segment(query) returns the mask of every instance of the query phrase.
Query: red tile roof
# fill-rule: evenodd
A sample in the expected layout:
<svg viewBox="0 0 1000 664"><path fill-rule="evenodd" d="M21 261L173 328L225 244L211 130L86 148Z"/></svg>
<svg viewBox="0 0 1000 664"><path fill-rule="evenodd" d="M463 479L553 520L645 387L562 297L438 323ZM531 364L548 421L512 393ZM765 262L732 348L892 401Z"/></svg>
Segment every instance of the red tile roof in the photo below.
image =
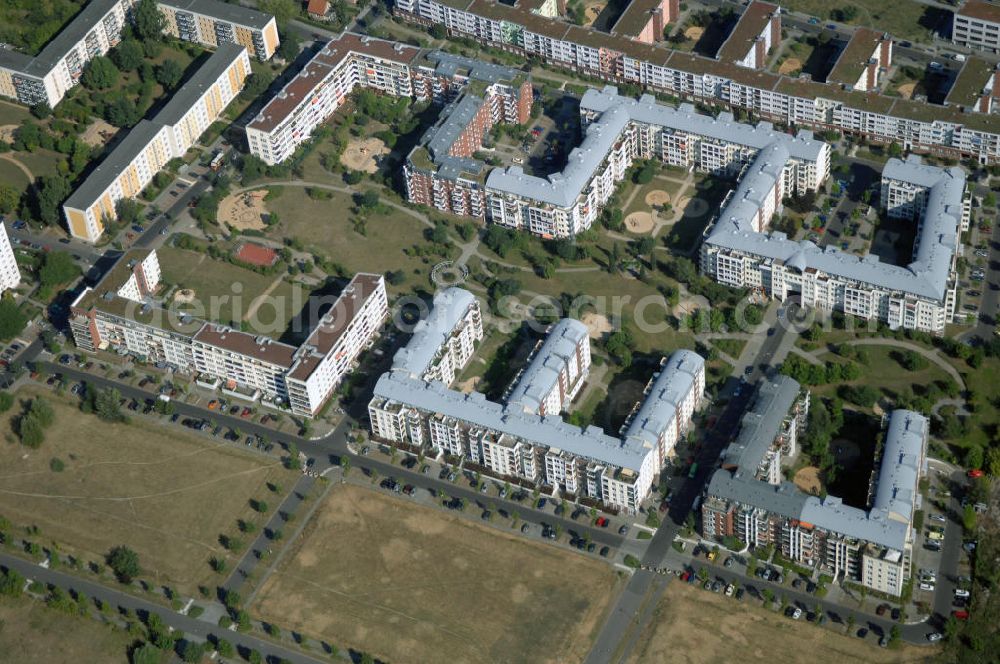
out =
<svg viewBox="0 0 1000 664"><path fill-rule="evenodd" d="M326 0L309 0L307 7L307 12L312 15L325 16L329 9L329 2Z"/></svg>

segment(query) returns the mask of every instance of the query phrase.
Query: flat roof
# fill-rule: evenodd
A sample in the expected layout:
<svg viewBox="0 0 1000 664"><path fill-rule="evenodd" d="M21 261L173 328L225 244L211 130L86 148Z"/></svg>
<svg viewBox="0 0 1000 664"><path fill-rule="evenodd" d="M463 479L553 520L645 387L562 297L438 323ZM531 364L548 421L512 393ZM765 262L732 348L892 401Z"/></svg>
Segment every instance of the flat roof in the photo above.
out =
<svg viewBox="0 0 1000 664"><path fill-rule="evenodd" d="M225 42L219 44L216 49L210 56L195 72L190 78L182 82L172 95L170 99L152 119L160 124L172 126L180 122L196 103L216 82L233 63L237 61L246 50L243 45Z"/></svg>
<svg viewBox="0 0 1000 664"><path fill-rule="evenodd" d="M194 335L193 340L197 342L226 350L243 356L261 361L287 370L293 365L296 348L288 344L276 341L266 336L242 332L221 324L207 323Z"/></svg>
<svg viewBox="0 0 1000 664"><path fill-rule="evenodd" d="M507 400L508 404L521 407L527 412L538 414L544 399L558 383L560 372L575 358L578 346L589 337L588 328L581 322L567 317L554 324L548 332L545 340L512 389Z"/></svg>
<svg viewBox="0 0 1000 664"><path fill-rule="evenodd" d="M993 80L998 66L975 56L970 56L963 65L945 100L945 104L966 107L970 107L977 103L980 97L988 88L992 87L992 94L997 97L1000 93Z"/></svg>
<svg viewBox="0 0 1000 664"><path fill-rule="evenodd" d="M716 55L718 59L728 61L737 61L742 60L758 37L770 23L772 16L776 14L779 8L775 5L757 0L754 0L746 9L740 17L730 34L720 47Z"/></svg>
<svg viewBox="0 0 1000 664"><path fill-rule="evenodd" d="M1000 6L980 0L967 0L960 9L956 12L958 15L981 20L1000 23Z"/></svg>
<svg viewBox="0 0 1000 664"><path fill-rule="evenodd" d="M155 0L160 4L170 7L176 10L187 11L200 14L228 22L260 30L267 26L274 19L272 15L242 6L238 4L232 4L215 0Z"/></svg>
<svg viewBox="0 0 1000 664"><path fill-rule="evenodd" d="M667 429L676 425L677 413L682 403L695 387L698 375L704 372L705 361L701 356L691 350L681 349L674 352L664 363L659 373L655 377L647 394L624 434L626 438L634 438L654 446L658 446L660 439Z"/></svg>
<svg viewBox="0 0 1000 664"><path fill-rule="evenodd" d="M332 306L323 316L304 343L298 348L297 361L289 377L298 380L306 380L327 355L334 349L348 328L371 297L379 288L383 278L381 274L367 273L357 273L341 292Z"/></svg>
<svg viewBox="0 0 1000 664"><path fill-rule="evenodd" d="M412 336L407 345L396 352L393 358L392 369L417 378L422 378L430 369L442 348L476 301L473 294L463 288L451 287L439 291L434 295L432 308L426 317L415 325Z"/></svg>
<svg viewBox="0 0 1000 664"><path fill-rule="evenodd" d="M754 477L768 450L781 432L781 427L802 391L800 384L787 376L779 375L762 381L758 386L751 406L742 416L739 432L723 453L722 467L735 471L736 475Z"/></svg>
<svg viewBox="0 0 1000 664"><path fill-rule="evenodd" d="M144 119L134 126L114 148L73 192L64 203L64 207L85 210L94 204L142 151L162 132L166 132L167 128L160 123Z"/></svg>
<svg viewBox="0 0 1000 664"><path fill-rule="evenodd" d="M827 83L839 83L853 87L865 70L873 56L874 51L882 40L887 37L886 33L866 28L858 28L854 32L846 46L840 53L827 78Z"/></svg>
<svg viewBox="0 0 1000 664"><path fill-rule="evenodd" d="M264 132L270 132L279 126L313 94L331 72L352 54L358 53L396 62L411 63L421 54L419 48L353 33L346 32L332 39L303 66L302 70L276 94L267 103L247 127Z"/></svg>
<svg viewBox="0 0 1000 664"><path fill-rule="evenodd" d="M635 37L644 29L651 19L654 12L659 10L664 0L632 0L609 31L613 34L618 34L629 37ZM663 35L657 35L653 38L659 39Z"/></svg>

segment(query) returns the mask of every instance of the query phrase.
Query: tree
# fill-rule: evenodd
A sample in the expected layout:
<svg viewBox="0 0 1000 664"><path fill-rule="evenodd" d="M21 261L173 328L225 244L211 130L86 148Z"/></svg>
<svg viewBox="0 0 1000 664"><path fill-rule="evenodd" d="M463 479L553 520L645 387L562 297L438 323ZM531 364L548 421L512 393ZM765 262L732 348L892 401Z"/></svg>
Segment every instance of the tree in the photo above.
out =
<svg viewBox="0 0 1000 664"><path fill-rule="evenodd" d="M183 76L183 70L176 60L171 59L167 59L155 69L155 74L156 80L166 89L171 90L175 88Z"/></svg>
<svg viewBox="0 0 1000 664"><path fill-rule="evenodd" d="M301 49L300 42L298 35L294 30L285 30L281 36L280 44L277 50L277 55L281 58L290 61L295 59L298 55Z"/></svg>
<svg viewBox="0 0 1000 664"><path fill-rule="evenodd" d="M131 657L132 664L157 664L161 661L162 653L160 650L150 643L144 643L132 650Z"/></svg>
<svg viewBox="0 0 1000 664"><path fill-rule="evenodd" d="M247 79L243 92L244 95L249 98L255 98L264 93L269 87L274 79L274 75L268 70L262 70L264 71L252 73Z"/></svg>
<svg viewBox="0 0 1000 664"><path fill-rule="evenodd" d="M50 287L65 284L76 278L80 273L80 269L68 253L59 251L45 253L44 261L39 271L39 280L41 285Z"/></svg>
<svg viewBox="0 0 1000 664"><path fill-rule="evenodd" d="M36 205L39 218L48 225L55 225L61 222L61 205L69 195L71 190L68 180L56 175L42 177L37 188Z"/></svg>
<svg viewBox="0 0 1000 664"><path fill-rule="evenodd" d="M129 225L134 224L139 220L143 207L136 199L126 197L118 200L115 204L115 209L116 215L120 221Z"/></svg>
<svg viewBox="0 0 1000 664"><path fill-rule="evenodd" d="M15 210L18 206L20 202L21 196L20 192L16 189L12 187L4 185L0 185L0 213L6 214Z"/></svg>
<svg viewBox="0 0 1000 664"><path fill-rule="evenodd" d="M11 296L8 294L0 298L0 340L8 341L19 335L23 330L27 323L27 316L22 312L20 308Z"/></svg>
<svg viewBox="0 0 1000 664"><path fill-rule="evenodd" d="M104 90L110 88L117 82L120 72L111 59L105 56L97 56L90 60L84 70L80 80L82 85L87 88L93 90Z"/></svg>
<svg viewBox="0 0 1000 664"><path fill-rule="evenodd" d="M47 428L53 424L55 419L55 414L50 404L44 399L40 397L35 397L31 402L28 409L28 415L37 419L40 424L43 428Z"/></svg>
<svg viewBox="0 0 1000 664"><path fill-rule="evenodd" d="M892 142L888 147L887 152L890 157L894 158L898 158L902 156L903 152L902 147L896 142Z"/></svg>
<svg viewBox="0 0 1000 664"><path fill-rule="evenodd" d="M25 577L13 569L7 569L0 577L0 594L7 596L14 597L20 596L25 585L26 581Z"/></svg>
<svg viewBox="0 0 1000 664"><path fill-rule="evenodd" d="M235 653L233 645L225 639L218 639L215 645L216 650L221 658L232 658Z"/></svg>
<svg viewBox="0 0 1000 664"><path fill-rule="evenodd" d="M46 101L42 101L33 105L30 110L31 114L38 119L44 119L49 117L52 113L52 109Z"/></svg>
<svg viewBox="0 0 1000 664"><path fill-rule="evenodd" d="M155 0L140 0L136 6L134 12L134 32L139 39L145 42L159 41L161 39L163 30L165 26L164 18L159 9Z"/></svg>
<svg viewBox="0 0 1000 664"><path fill-rule="evenodd" d="M258 9L266 14L270 14L274 16L277 23L284 28L287 23L298 15L299 11L298 4L293 0L261 0L258 4ZM283 40L286 35L282 35Z"/></svg>
<svg viewBox="0 0 1000 664"><path fill-rule="evenodd" d="M963 529L970 534L975 531L977 523L977 516L973 504L968 504L964 507L962 517Z"/></svg>
<svg viewBox="0 0 1000 664"><path fill-rule="evenodd" d="M141 43L134 39L126 39L119 44L111 53L112 60L119 69L125 71L133 71L138 70L144 59L144 52Z"/></svg>
<svg viewBox="0 0 1000 664"><path fill-rule="evenodd" d="M380 197L377 191L373 190L369 190L357 196L357 202L359 206L365 209L374 209L378 207L380 202Z"/></svg>
<svg viewBox="0 0 1000 664"><path fill-rule="evenodd" d="M107 563L121 583L130 584L134 578L138 576L141 572L138 554L126 546L117 546L110 551L106 559Z"/></svg>
<svg viewBox="0 0 1000 664"><path fill-rule="evenodd" d="M964 463L967 468L972 469L978 469L982 468L984 461L984 452L982 447L977 444L970 444L964 456Z"/></svg>
<svg viewBox="0 0 1000 664"><path fill-rule="evenodd" d="M18 419L17 428L17 433L23 445L36 450L44 441L44 428L38 418L33 416L29 412L23 415Z"/></svg>
<svg viewBox="0 0 1000 664"><path fill-rule="evenodd" d="M8 392L0 392L0 413L6 412L10 410L14 404L14 398L12 394ZM0 314L0 318L2 318L2 314Z"/></svg>

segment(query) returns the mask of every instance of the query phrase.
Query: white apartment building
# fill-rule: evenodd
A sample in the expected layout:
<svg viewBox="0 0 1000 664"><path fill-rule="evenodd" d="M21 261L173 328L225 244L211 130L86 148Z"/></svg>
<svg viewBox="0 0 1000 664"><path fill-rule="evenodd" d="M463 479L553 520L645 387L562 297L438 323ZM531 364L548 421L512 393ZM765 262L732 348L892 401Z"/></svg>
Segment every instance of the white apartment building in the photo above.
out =
<svg viewBox="0 0 1000 664"><path fill-rule="evenodd" d="M5 224L0 223L0 297L6 291L17 287L21 279L19 270Z"/></svg>
<svg viewBox="0 0 1000 664"><path fill-rule="evenodd" d="M92 0L34 57L0 47L0 95L30 106L44 101L54 108L71 88L77 84L87 63L95 57L105 54L120 42L123 27L130 18L136 0ZM229 42L244 45L261 60L270 58L279 43L274 16L215 0L161 0L157 3L166 20L165 32L173 36L213 47ZM178 30L178 24L187 24L186 16L198 16L193 30Z"/></svg>
<svg viewBox="0 0 1000 664"><path fill-rule="evenodd" d="M394 4L394 11L403 18L423 24L441 24L455 34L498 48L537 57L548 63L607 80L644 86L688 100L742 108L763 118L795 126L847 131L879 143L897 142L906 149L975 158L983 163L1000 161L1000 130L994 118L973 108L962 109L847 89L840 84L820 83L757 70L751 72L735 63L647 45L624 36L600 33L539 15L528 5L499 3L487 0L400 0Z"/></svg>
<svg viewBox="0 0 1000 664"><path fill-rule="evenodd" d="M567 409L586 381L590 365L590 345L588 328L579 321L567 318L559 321L553 325L510 391L507 402L511 407L520 408L526 413L541 415L556 415Z"/></svg>
<svg viewBox="0 0 1000 664"><path fill-rule="evenodd" d="M701 271L719 282L734 287L755 289L779 300L795 295L802 305L843 312L868 319L879 319L894 328L916 329L941 334L954 315L956 282L954 272L960 232L968 224L969 204L965 195L965 174L958 168L943 169L924 165L914 155L905 162L890 158L883 171L882 204L892 216L920 219L913 263L905 267L883 263L874 255L857 257L832 246L821 248L808 241L795 241L778 232L767 232L766 226L773 213L781 211L781 200L790 191L784 187L795 143L778 141L759 154L744 173L734 194L725 201L718 219L710 229L701 249ZM815 151L820 143L810 140L801 147Z"/></svg>
<svg viewBox="0 0 1000 664"><path fill-rule="evenodd" d="M661 362L660 370L649 382L644 391L644 398L637 410L631 415L624 429L624 437L628 440L640 441L656 450L657 466L662 467L667 460L675 456L675 446L691 428L693 415L703 402L705 383L705 362L701 356L691 351L679 350Z"/></svg>
<svg viewBox="0 0 1000 664"><path fill-rule="evenodd" d="M877 91L880 79L891 67L894 44L890 36L886 33L865 28L856 28L845 48L841 52L826 79L827 83L838 84L848 89L862 92Z"/></svg>
<svg viewBox="0 0 1000 664"><path fill-rule="evenodd" d="M439 381L449 386L472 357L477 343L483 339L482 317L479 303L470 292L460 288L448 288L437 292L433 299L433 305L427 316L414 326L412 337L405 347L397 351L393 359L392 369L426 381Z"/></svg>
<svg viewBox="0 0 1000 664"><path fill-rule="evenodd" d="M752 69L765 69L767 64L767 54L781 41L781 29L780 10L777 5L754 0L741 15L730 34L720 47L716 55L717 59L734 63L739 66Z"/></svg>
<svg viewBox="0 0 1000 664"><path fill-rule="evenodd" d="M285 403L294 414L310 417L315 416L352 368L360 353L372 343L389 313L383 276L360 272L349 282L303 344L297 347L165 309L153 298L159 288L160 270L155 250L139 250L126 253L94 289L86 288L71 306L70 325L77 348L87 351L109 350L142 358L148 362L196 374L205 382L219 381L224 390L237 391L253 400L261 396Z"/></svg>
<svg viewBox="0 0 1000 664"><path fill-rule="evenodd" d="M239 94L251 72L249 58L245 47L234 44L222 44L189 81L181 88L152 120L141 120L63 204L63 210L71 236L95 243L103 233L106 219L117 219L115 205L120 199L136 197L169 161L184 154L220 115L229 103Z"/></svg>
<svg viewBox="0 0 1000 664"><path fill-rule="evenodd" d="M470 293L460 299L448 288L440 304L452 312L427 318L437 321L435 335L416 333L407 346L398 351L391 370L380 377L368 409L373 438L463 458L498 476L540 482L565 493L598 499L610 507L634 514L651 489L662 456L659 441L683 431L690 427L693 410L700 404L704 381L704 363L698 355L680 350L666 364L649 399L653 401L625 438L608 437L595 427L580 428L567 424L558 416L558 406L549 407L533 396L536 392L548 398L550 381L534 374L539 367L554 368L544 358L556 358L565 377L572 373L565 365L575 363L579 385L589 363L589 339L582 323L561 321L549 331L554 340L543 345L504 405L488 401L483 394L458 392L428 371L453 336L447 325L463 326L465 302L475 302ZM559 371L555 371L554 382L559 385ZM574 383L571 378L564 383L571 387ZM556 387L556 394L568 394ZM670 417L660 416L668 409Z"/></svg>
<svg viewBox="0 0 1000 664"><path fill-rule="evenodd" d="M590 89L584 94L580 106L585 136L580 146L571 151L565 168L544 178L525 174L519 166L492 170L486 180L489 216L493 223L524 230L546 237L569 237L585 230L595 221L634 160L654 158L669 164L706 171L718 175L735 176L765 148L775 142L788 145L793 153L779 179L780 194L799 194L818 189L829 173L829 145L812 140L810 132L800 132L797 138L773 130L769 122L753 126L734 122L731 114L723 113L717 118L696 113L690 104L676 109L659 104L648 94L637 100L618 95L615 87L609 86L601 91ZM766 223L780 204L781 197L776 194L759 214L759 223Z"/></svg>
<svg viewBox="0 0 1000 664"><path fill-rule="evenodd" d="M805 426L809 398L795 381L783 376L761 384L749 411L745 413L737 437L724 452L721 467L711 478L702 507L703 536L721 542L732 536L752 546L773 546L790 560L852 580L878 591L899 596L909 575L913 541L912 518L919 505L919 478L925 471L928 419L912 411L896 410L888 414L881 457L877 465L877 477L869 504L864 509L846 505L838 496L819 497L805 494L792 483L784 481L780 472L781 460L799 429Z"/></svg>
<svg viewBox="0 0 1000 664"><path fill-rule="evenodd" d="M1000 6L980 0L968 0L953 14L952 35L953 43L971 48L995 53L1000 52Z"/></svg>
<svg viewBox="0 0 1000 664"><path fill-rule="evenodd" d="M270 100L246 128L246 133L250 152L270 165L282 162L343 104L348 95L358 86L371 88L395 96L413 96L410 66L420 54L419 48L346 32L336 39L330 40L277 95Z"/></svg>

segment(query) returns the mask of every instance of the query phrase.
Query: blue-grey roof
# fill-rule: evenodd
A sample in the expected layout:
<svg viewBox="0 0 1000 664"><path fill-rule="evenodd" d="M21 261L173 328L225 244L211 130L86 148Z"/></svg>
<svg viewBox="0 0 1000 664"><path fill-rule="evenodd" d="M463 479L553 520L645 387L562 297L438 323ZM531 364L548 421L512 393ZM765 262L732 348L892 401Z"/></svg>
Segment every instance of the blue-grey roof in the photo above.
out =
<svg viewBox="0 0 1000 664"><path fill-rule="evenodd" d="M847 505L837 496L817 497L807 495L787 481L777 486L755 479L754 474L767 448L774 439L787 411L781 409L798 395L798 383L783 376L784 380L762 384L753 406L744 418L739 438L726 452L723 467L713 474L707 490L708 495L759 508L830 531L900 551L905 547L928 427L926 417L911 411L897 410L891 412L874 501L869 511Z"/></svg>
<svg viewBox="0 0 1000 664"><path fill-rule="evenodd" d="M823 143L813 139L810 131L801 131L795 137L774 130L770 123L762 122L756 126L735 122L731 114L723 113L717 118L697 113L692 105L686 104L674 108L660 104L650 95L644 95L638 100L618 95L615 86L607 86L602 90L590 89L584 94L580 105L581 111L599 113L600 117L587 126L585 136L580 146L571 151L564 170L544 178L525 174L522 168L516 166L492 171L485 182L488 189L513 194L562 208L573 206L626 128L633 122L657 126L758 149L777 143L784 145L788 153L798 159L816 161L823 150Z"/></svg>
<svg viewBox="0 0 1000 664"><path fill-rule="evenodd" d="M821 248L808 241L793 241L781 232L766 233L756 232L749 223L756 215L754 196L773 183L777 163L782 155L780 150L769 148L759 154L741 181L734 196L721 213L706 241L709 245L739 251L784 263L800 271L812 268L849 282L860 282L894 292L901 292L937 301L944 301L962 217L962 202L965 186L965 175L960 168L943 169L924 165L916 161L888 160L882 176L930 188L913 261L906 267L881 262L873 253L860 258L831 246Z"/></svg>
<svg viewBox="0 0 1000 664"><path fill-rule="evenodd" d="M588 337L588 329L582 322L565 317L553 325L541 347L524 371L516 384L511 391L508 401L508 405L522 408L525 412L538 413L544 399L557 384L561 372L575 357L578 345Z"/></svg>
<svg viewBox="0 0 1000 664"><path fill-rule="evenodd" d="M41 78L54 68L67 54L71 48L83 40L88 33L95 28L106 15L116 7L120 0L91 0L27 65L24 73Z"/></svg>
<svg viewBox="0 0 1000 664"><path fill-rule="evenodd" d="M417 323L410 341L394 355L392 369L420 379L429 371L443 346L475 301L475 297L468 291L454 286L437 292L433 299L433 307L426 318Z"/></svg>
<svg viewBox="0 0 1000 664"><path fill-rule="evenodd" d="M434 51L427 53L426 58L435 63L435 73L445 77L452 78L459 75L466 76L471 79L494 83L512 80L521 73L516 69L442 51Z"/></svg>
<svg viewBox="0 0 1000 664"><path fill-rule="evenodd" d="M768 450L781 431L782 424L800 395L801 388L798 382L786 376L780 375L760 383L751 406L743 415L739 433L736 438L725 451L722 464L724 468L734 469L737 476L753 479Z"/></svg>
<svg viewBox="0 0 1000 664"><path fill-rule="evenodd" d="M582 429L564 422L558 415L540 416L526 413L516 408L505 408L499 404L489 401L480 393L464 394L446 387L438 381L429 382L395 371L382 374L374 389L374 396L405 404L426 411L468 422L473 425L504 433L528 442L566 451L580 457L639 473L651 449L610 437L593 426Z"/></svg>
<svg viewBox="0 0 1000 664"><path fill-rule="evenodd" d="M704 369L704 359L693 351L681 349L674 352L664 365L638 411L632 420L625 434L625 438L634 438L655 446L659 444L660 439L667 427L676 421L678 407L695 386L696 378Z"/></svg>
<svg viewBox="0 0 1000 664"><path fill-rule="evenodd" d="M426 146L432 158L436 161L448 155L453 145L473 120L485 102L482 97L469 94L465 94L441 111L439 122L427 131L422 141Z"/></svg>
<svg viewBox="0 0 1000 664"><path fill-rule="evenodd" d="M887 510L889 514L908 521L912 518L912 510L918 490L918 482L924 455L924 446L929 433L927 418L915 412L907 410L895 410L891 413L888 427L886 431L876 493L873 502L873 508Z"/></svg>

